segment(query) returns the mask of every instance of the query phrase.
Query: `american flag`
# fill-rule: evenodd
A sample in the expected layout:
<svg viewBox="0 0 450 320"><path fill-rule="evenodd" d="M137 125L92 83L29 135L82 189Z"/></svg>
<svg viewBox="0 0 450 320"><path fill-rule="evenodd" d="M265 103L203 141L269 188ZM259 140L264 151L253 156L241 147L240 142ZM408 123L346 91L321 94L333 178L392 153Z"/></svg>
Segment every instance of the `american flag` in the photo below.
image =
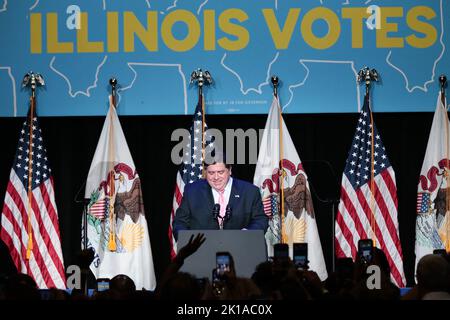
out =
<svg viewBox="0 0 450 320"><path fill-rule="evenodd" d="M183 155L183 161L178 170L176 179L176 183L173 200L173 204L168 232L171 248L171 256L173 259L176 255L176 242L173 236L172 229L172 224L177 210L181 203L185 185L189 183L192 183L203 177L203 161L204 154L210 154L214 147L213 139L208 137L206 133L207 129L206 121L204 121L203 106L204 102L201 94L193 116L193 121L190 130L190 140L184 150L190 150ZM203 133L205 136L205 152L203 152Z"/></svg>
<svg viewBox="0 0 450 320"><path fill-rule="evenodd" d="M373 238L377 247L384 251L391 269L391 277L398 287L404 287L406 283L403 268L402 250L398 230L397 207L397 191L394 171L389 161L380 136L376 128L375 123L371 121L371 114L368 97L366 97L360 115L342 179L341 192L341 197L335 224L336 232L336 257L351 257L356 258L358 239Z"/></svg>
<svg viewBox="0 0 450 320"><path fill-rule="evenodd" d="M19 272L30 275L41 289L56 287L57 288L65 288L65 275L59 228L58 217L54 196L53 180L46 153L37 117L32 117L32 123L30 129L30 115L24 123L21 131L17 150L7 187L2 214L0 236L9 249L12 258ZM29 181L31 181L31 192L29 198L28 191ZM31 249L28 260L27 256L27 249ZM31 163L31 179L29 179L30 165ZM30 146L30 130L31 132L31 149Z"/></svg>

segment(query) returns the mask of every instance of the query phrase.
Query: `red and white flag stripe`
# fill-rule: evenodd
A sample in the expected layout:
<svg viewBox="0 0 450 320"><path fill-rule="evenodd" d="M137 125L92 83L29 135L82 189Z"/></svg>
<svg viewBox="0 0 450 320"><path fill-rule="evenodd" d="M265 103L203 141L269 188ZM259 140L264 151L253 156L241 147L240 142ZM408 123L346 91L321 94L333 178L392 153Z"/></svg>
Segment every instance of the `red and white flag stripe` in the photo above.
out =
<svg viewBox="0 0 450 320"><path fill-rule="evenodd" d="M185 185L183 180L179 172L177 172L176 184L174 193L173 202L170 219L168 234L170 241L171 239L170 247L171 245L170 251L171 255L171 259L176 257L177 249L177 244L175 239L173 235L172 224L175 217L176 210L177 210L181 203L182 197L183 197L184 187Z"/></svg>
<svg viewBox="0 0 450 320"><path fill-rule="evenodd" d="M406 282L403 270L403 259L400 241L398 233L397 206L397 200L394 170L390 167L375 177L374 199L371 199L370 181L358 190L354 190L346 175L343 175L343 179L341 193L341 201L338 210L336 222L336 251L338 257L352 256L355 260L357 253L358 240L364 238L371 238L374 234L377 247L381 248L386 255L391 269L391 277L398 287L404 287ZM372 205L374 209L375 225L373 231L371 225Z"/></svg>
<svg viewBox="0 0 450 320"><path fill-rule="evenodd" d="M28 212L28 195L21 181L17 176L14 170L11 170L10 179L7 188L3 210L2 212L1 237L10 250L12 258L19 272L28 274L33 277L39 288L66 288L65 277L58 222L54 197L53 183L52 179L48 179L38 187L32 191L31 212ZM29 260L26 259L26 255L28 240L28 218L31 222L33 242L33 248Z"/></svg>

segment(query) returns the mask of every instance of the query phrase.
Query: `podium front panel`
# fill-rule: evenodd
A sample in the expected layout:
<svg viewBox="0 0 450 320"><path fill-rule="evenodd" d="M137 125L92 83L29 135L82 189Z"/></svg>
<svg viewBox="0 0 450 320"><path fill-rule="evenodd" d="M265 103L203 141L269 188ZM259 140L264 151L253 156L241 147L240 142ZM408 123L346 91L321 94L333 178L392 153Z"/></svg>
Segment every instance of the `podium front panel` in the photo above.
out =
<svg viewBox="0 0 450 320"><path fill-rule="evenodd" d="M190 237L199 233L204 233L206 240L198 250L186 259L180 271L190 273L199 278L208 278L212 281L212 271L216 266L216 252L223 251L229 252L232 256L234 261L236 273L238 277L250 278L254 272L257 265L263 262L267 261L267 248L263 230L180 230L178 236L178 241L177 248L181 248L188 242Z"/></svg>

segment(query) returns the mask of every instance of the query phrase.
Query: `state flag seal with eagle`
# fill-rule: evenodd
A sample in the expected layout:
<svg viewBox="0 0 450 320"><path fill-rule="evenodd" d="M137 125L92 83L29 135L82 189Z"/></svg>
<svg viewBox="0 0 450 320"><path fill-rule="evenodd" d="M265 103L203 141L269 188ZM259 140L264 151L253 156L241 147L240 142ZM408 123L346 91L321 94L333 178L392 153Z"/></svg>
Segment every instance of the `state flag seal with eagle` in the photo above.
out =
<svg viewBox="0 0 450 320"><path fill-rule="evenodd" d="M119 274L125 274L133 280L137 289L155 290L156 282L150 241L141 188L141 182L138 175L112 100L110 100L110 106L88 175L85 192L85 198L89 199L87 219L87 228L88 248L94 249L95 257L90 267L96 278L112 278Z"/></svg>
<svg viewBox="0 0 450 320"><path fill-rule="evenodd" d="M450 201L450 124L447 112L447 105L444 94L440 93L438 97L437 104L431 128L418 186L417 204L415 254L416 256L416 267L420 259L425 255L430 254L437 249L444 249L450 253L450 223L449 219Z"/></svg>
<svg viewBox="0 0 450 320"><path fill-rule="evenodd" d="M273 101L268 117L261 142L253 183L260 188L265 213L269 218L269 227L266 233L266 239L269 257L273 255L273 245L281 242L289 244L290 257L292 257L292 251L293 243L308 243L308 251L309 269L316 272L322 281L328 277L314 212L313 203L309 189L308 179L298 154L282 117L278 97L274 96ZM284 204L279 200L284 198Z"/></svg>

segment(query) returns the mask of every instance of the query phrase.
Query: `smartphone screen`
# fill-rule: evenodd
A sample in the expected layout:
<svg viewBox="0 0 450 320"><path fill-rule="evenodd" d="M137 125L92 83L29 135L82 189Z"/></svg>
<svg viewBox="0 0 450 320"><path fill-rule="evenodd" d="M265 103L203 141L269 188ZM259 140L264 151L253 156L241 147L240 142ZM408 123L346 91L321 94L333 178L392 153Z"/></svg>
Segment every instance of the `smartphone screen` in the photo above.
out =
<svg viewBox="0 0 450 320"><path fill-rule="evenodd" d="M230 270L230 254L227 252L217 252L216 255L216 264L217 272L219 276L223 275L225 272L229 272Z"/></svg>
<svg viewBox="0 0 450 320"><path fill-rule="evenodd" d="M372 261L373 253L373 241L370 239L360 239L358 242L358 253L360 258L365 262L369 263Z"/></svg>
<svg viewBox="0 0 450 320"><path fill-rule="evenodd" d="M104 278L101 278L97 279L97 291L99 292L107 290L109 290L109 279Z"/></svg>
<svg viewBox="0 0 450 320"><path fill-rule="evenodd" d="M293 243L293 256L294 264L299 268L306 268L308 264L308 244L306 243Z"/></svg>
<svg viewBox="0 0 450 320"><path fill-rule="evenodd" d="M444 249L434 249L433 252L433 254L437 254L445 257L447 254L446 250Z"/></svg>
<svg viewBox="0 0 450 320"><path fill-rule="evenodd" d="M278 243L273 245L274 253L274 259L279 260L287 260L289 257L289 248L288 244L284 243Z"/></svg>

